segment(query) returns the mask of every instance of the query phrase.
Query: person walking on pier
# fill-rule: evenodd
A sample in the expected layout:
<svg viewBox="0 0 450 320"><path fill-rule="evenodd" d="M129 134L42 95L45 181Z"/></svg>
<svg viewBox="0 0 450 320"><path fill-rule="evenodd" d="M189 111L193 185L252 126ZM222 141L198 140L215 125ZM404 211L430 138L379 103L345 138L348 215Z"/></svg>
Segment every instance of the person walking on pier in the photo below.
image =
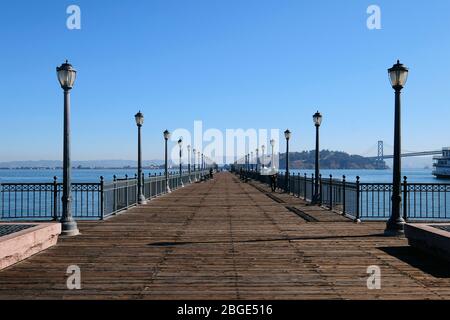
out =
<svg viewBox="0 0 450 320"><path fill-rule="evenodd" d="M270 176L270 183L272 192L276 192L277 186L277 175L276 173Z"/></svg>

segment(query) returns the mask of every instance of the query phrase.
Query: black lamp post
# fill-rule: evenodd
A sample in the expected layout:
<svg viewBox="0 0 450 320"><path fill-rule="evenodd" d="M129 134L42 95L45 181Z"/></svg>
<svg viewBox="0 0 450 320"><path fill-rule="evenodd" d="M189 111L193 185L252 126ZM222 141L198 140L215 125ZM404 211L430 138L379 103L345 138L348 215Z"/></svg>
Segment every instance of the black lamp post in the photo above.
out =
<svg viewBox="0 0 450 320"><path fill-rule="evenodd" d="M261 147L262 153L262 157L261 155L262 162L261 162L263 170L265 167L265 145L262 145Z"/></svg>
<svg viewBox="0 0 450 320"><path fill-rule="evenodd" d="M166 187L166 191L167 193L171 193L171 191L169 183L168 161L168 140L170 139L171 133L167 130L165 130L163 134L164 134L165 144L165 175Z"/></svg>
<svg viewBox="0 0 450 320"><path fill-rule="evenodd" d="M259 157L259 150L257 147L256 152L256 172L259 172L259 162L260 164Z"/></svg>
<svg viewBox="0 0 450 320"><path fill-rule="evenodd" d="M185 187L184 186L182 178L182 151L183 141L181 137L178 141L179 149L179 173L180 183L181 187Z"/></svg>
<svg viewBox="0 0 450 320"><path fill-rule="evenodd" d="M197 172L196 165L196 153L197 151L194 147L193 152L193 162L194 178L195 183L197 180L197 174L196 170Z"/></svg>
<svg viewBox="0 0 450 320"><path fill-rule="evenodd" d="M77 72L66 59L66 62L56 69L59 82L64 92L64 124L63 147L63 177L62 216L61 220L62 228L61 236L74 236L80 234L76 222L73 218L72 213L71 174L71 159L70 116L70 91L73 87L76 77Z"/></svg>
<svg viewBox="0 0 450 320"><path fill-rule="evenodd" d="M401 204L402 200L401 191L401 91L406 83L408 76L410 70L398 61L393 67L388 70L389 75L392 86L395 91L395 112L394 135L394 148L393 171L393 181L392 208L391 216L387 223L385 234L394 236L403 234L405 222L401 214Z"/></svg>
<svg viewBox="0 0 450 320"><path fill-rule="evenodd" d="M314 191L314 195L312 200L312 204L320 204L321 202L321 196L319 186L320 164L320 159L319 161L320 153L319 133L319 129L322 122L322 116L318 111L313 115L313 119L316 129L316 138L315 159L315 174Z"/></svg>
<svg viewBox="0 0 450 320"><path fill-rule="evenodd" d="M192 150L193 154L193 171L196 172L196 151L197 151L195 148Z"/></svg>
<svg viewBox="0 0 450 320"><path fill-rule="evenodd" d="M139 111L135 116L136 126L137 124L138 130L138 170L137 175L138 181L137 179L138 186L137 184L138 190L138 203L141 204L146 204L146 200L144 195L143 194L142 168L142 157L141 136L141 129L143 125L144 121L144 115Z"/></svg>
<svg viewBox="0 0 450 320"><path fill-rule="evenodd" d="M275 140L273 139L271 139L270 142L272 148L271 159L271 164L272 170L275 170L276 169L275 164L274 152L275 144Z"/></svg>
<svg viewBox="0 0 450 320"><path fill-rule="evenodd" d="M289 142L291 137L291 133L289 129L287 129L284 133L286 140L286 171L285 186L285 190L288 194L290 190L290 182L289 161Z"/></svg>
<svg viewBox="0 0 450 320"><path fill-rule="evenodd" d="M202 169L204 172L205 168L205 160L203 152L202 154Z"/></svg>
<svg viewBox="0 0 450 320"><path fill-rule="evenodd" d="M192 183L191 176L191 145L189 145L187 146L188 156L188 171L189 179L189 183Z"/></svg>

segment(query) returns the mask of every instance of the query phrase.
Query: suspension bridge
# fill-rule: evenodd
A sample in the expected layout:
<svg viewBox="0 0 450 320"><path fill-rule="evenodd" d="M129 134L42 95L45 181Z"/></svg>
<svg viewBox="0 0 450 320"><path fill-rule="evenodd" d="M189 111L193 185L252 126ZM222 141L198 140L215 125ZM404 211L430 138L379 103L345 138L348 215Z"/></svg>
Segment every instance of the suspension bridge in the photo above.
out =
<svg viewBox="0 0 450 320"><path fill-rule="evenodd" d="M402 152L401 156L404 157L414 157L427 156L440 155L442 154L442 150L422 151L414 151L402 150ZM378 141L377 148L377 156L366 156L366 158L375 160L382 161L389 159L393 159L394 155L390 154L386 155L385 152L384 148L385 144L384 141Z"/></svg>

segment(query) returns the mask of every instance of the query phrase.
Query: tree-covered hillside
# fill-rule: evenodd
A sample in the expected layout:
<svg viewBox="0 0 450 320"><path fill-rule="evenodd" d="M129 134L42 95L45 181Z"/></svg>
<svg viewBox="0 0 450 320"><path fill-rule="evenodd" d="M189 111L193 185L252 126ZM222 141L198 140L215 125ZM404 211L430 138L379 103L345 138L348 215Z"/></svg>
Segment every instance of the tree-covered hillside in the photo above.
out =
<svg viewBox="0 0 450 320"><path fill-rule="evenodd" d="M324 169L379 169L380 165L376 160L370 159L357 155L351 155L344 152L336 151L322 150L320 153L320 166ZM315 151L305 151L303 152L294 152L290 153L290 168L295 169L313 169L315 161ZM285 169L286 154L284 153L280 155L280 169ZM385 163L381 163L381 168L386 168Z"/></svg>

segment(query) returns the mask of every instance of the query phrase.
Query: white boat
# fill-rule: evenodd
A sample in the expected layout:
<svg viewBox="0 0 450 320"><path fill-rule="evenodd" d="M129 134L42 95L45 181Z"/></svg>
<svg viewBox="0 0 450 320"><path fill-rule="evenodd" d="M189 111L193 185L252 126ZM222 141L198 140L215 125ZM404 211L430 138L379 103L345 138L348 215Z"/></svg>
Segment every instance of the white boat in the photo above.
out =
<svg viewBox="0 0 450 320"><path fill-rule="evenodd" d="M450 147L446 147L448 148L443 148L442 152L442 156L438 156L433 158L434 162L433 167L434 165L433 176L434 174L437 178L444 179L450 179Z"/></svg>

